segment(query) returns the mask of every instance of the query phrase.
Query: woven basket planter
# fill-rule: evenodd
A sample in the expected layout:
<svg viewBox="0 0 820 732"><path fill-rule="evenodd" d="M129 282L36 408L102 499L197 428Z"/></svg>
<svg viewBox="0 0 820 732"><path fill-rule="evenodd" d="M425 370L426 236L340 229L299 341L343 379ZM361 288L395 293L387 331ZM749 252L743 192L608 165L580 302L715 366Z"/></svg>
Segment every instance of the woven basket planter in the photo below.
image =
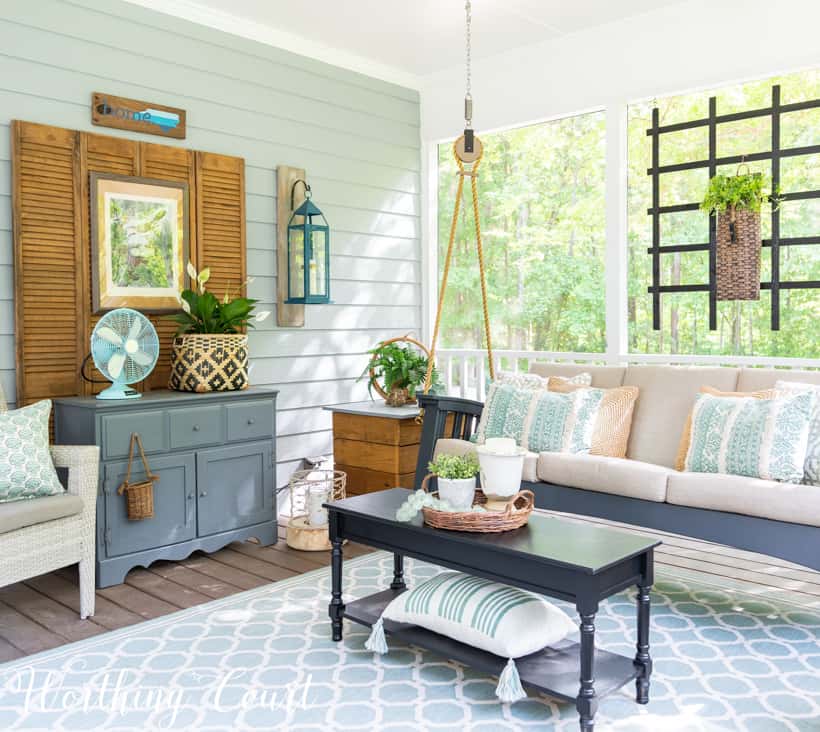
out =
<svg viewBox="0 0 820 732"><path fill-rule="evenodd" d="M189 334L176 337L173 342L170 367L169 388L175 390L202 393L216 391L229 391L246 389L249 385L248 376L248 348L247 334Z"/></svg>
<svg viewBox="0 0 820 732"><path fill-rule="evenodd" d="M735 300L760 300L760 270L761 252L760 213L746 209L734 211L734 222L731 213L727 211L718 215L716 257L717 266L716 277L716 295L718 301Z"/></svg>

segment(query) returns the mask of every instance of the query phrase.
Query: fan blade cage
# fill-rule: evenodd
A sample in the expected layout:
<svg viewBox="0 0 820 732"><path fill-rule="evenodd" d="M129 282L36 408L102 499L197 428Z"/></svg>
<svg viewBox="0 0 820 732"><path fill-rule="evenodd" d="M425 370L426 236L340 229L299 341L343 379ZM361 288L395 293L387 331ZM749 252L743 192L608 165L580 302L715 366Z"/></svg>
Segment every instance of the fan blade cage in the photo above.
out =
<svg viewBox="0 0 820 732"><path fill-rule="evenodd" d="M159 339L153 324L140 312L127 308L121 308L105 314L97 324L92 334L91 343L92 356L96 367L103 375L114 383L125 384L133 384L146 378L154 368L159 354ZM125 357L122 368L116 377L111 376L109 364L114 355L117 362L120 356ZM97 330L106 328L122 337L122 345L114 344L108 332L104 331L108 337L101 337ZM137 359L133 358L131 354L138 354Z"/></svg>

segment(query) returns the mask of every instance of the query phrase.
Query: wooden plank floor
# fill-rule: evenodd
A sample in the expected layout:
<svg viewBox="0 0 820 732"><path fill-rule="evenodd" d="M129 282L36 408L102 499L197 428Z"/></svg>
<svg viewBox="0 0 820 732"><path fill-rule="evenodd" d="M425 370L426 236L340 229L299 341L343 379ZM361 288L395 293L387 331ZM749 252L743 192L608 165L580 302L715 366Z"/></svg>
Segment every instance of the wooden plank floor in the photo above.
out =
<svg viewBox="0 0 820 732"><path fill-rule="evenodd" d="M68 568L0 589L0 663L151 619L320 568L329 565L329 553L296 551L289 548L282 538L276 546L262 547L252 543L234 543L212 554L197 553L180 562L157 562L148 569L135 569L129 573L124 584L97 591L96 614L90 620L80 621L76 567ZM657 534L665 542L656 555L658 574L700 571L705 581L722 586L734 586L745 592L762 596L788 597L790 601L820 609L820 574L786 562L700 541L641 529L642 533ZM349 544L345 549L345 557L359 556L370 551L365 547ZM571 518L613 525L605 520Z"/></svg>

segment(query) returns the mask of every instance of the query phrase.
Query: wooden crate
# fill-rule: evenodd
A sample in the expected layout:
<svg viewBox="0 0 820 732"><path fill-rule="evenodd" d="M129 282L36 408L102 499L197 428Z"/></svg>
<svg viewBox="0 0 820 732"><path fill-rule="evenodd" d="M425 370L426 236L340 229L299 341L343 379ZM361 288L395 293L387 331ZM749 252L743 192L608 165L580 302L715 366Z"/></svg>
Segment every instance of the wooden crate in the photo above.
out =
<svg viewBox="0 0 820 732"><path fill-rule="evenodd" d="M335 467L348 473L347 494L352 495L373 492L399 486L412 488L414 479L422 426L417 423L414 416L400 418L375 414L363 407L363 413L354 413L334 411L333 419Z"/></svg>

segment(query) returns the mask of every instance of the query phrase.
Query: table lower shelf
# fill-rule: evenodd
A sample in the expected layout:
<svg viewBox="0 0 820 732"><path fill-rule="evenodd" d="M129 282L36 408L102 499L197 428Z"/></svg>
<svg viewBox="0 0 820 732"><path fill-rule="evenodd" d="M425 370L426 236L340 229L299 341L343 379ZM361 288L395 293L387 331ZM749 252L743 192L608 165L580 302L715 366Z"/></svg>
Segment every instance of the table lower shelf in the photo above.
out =
<svg viewBox="0 0 820 732"><path fill-rule="evenodd" d="M578 643L566 641L553 648L546 648L541 651L516 659L516 663L522 684L538 689L564 701L575 701L579 691L580 659ZM433 651L439 655L493 675L499 676L508 660L414 625L402 624L384 620L384 629L387 634L408 643ZM617 690L638 676L638 669L631 658L596 648L594 671L596 696L600 698ZM389 589L346 604L345 617L362 625L372 626L381 615L388 603L398 595L399 591Z"/></svg>

